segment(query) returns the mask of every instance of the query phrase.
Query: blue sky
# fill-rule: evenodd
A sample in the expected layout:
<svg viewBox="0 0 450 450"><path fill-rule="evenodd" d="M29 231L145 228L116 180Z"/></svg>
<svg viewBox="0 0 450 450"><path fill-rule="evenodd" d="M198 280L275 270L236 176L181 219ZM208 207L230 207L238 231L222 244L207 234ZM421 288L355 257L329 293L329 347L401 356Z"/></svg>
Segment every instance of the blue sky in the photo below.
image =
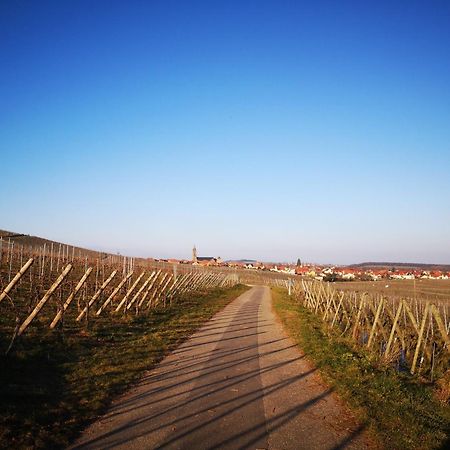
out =
<svg viewBox="0 0 450 450"><path fill-rule="evenodd" d="M95 1L40 2L11 0L0 3L0 146L1 166L0 227L71 243L130 255L188 258L194 242L200 254L267 260L349 263L372 260L450 263L450 3L446 1L340 2L261 1L247 2Z"/></svg>

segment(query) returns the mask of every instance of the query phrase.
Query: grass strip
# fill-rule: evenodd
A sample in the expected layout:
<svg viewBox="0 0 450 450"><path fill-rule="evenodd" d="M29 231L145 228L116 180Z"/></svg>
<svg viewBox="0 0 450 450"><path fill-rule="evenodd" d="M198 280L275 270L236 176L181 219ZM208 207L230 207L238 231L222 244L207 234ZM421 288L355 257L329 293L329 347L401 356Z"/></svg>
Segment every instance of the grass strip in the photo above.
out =
<svg viewBox="0 0 450 450"><path fill-rule="evenodd" d="M302 306L294 297L287 294L286 290L279 288L272 288L272 295L274 308L289 335L302 349L320 370L323 377L355 411L361 421L366 422L379 438L384 448L403 449L430 449L449 448L450 424L450 405L437 399L435 387L407 374L397 372L388 365L377 362L371 355L360 348L356 348L349 339L341 336L334 330L329 330L320 318Z"/></svg>
<svg viewBox="0 0 450 450"><path fill-rule="evenodd" d="M176 347L217 312L249 288L239 285L232 288L211 290L206 293L193 294L177 301L172 306L156 308L145 316L127 316L115 317L113 322L107 315L101 320L92 321L88 330L65 330L64 334L52 332L28 333L19 340L13 352L0 359L0 448L61 448L67 446L79 433L82 428L105 411L111 400L140 378L143 373L163 358L165 354Z"/></svg>

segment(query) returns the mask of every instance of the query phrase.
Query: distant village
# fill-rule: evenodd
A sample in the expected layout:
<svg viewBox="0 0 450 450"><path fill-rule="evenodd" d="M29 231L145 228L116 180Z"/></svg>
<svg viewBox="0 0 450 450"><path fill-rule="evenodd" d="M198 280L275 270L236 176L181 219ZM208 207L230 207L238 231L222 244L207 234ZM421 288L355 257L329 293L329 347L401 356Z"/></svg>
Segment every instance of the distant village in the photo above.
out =
<svg viewBox="0 0 450 450"><path fill-rule="evenodd" d="M191 260L166 259L162 261L174 264L190 264L196 266L211 266L228 267L251 270L268 271L290 275L296 275L323 281L376 281L386 279L408 280L417 279L439 279L446 280L450 279L450 272L446 272L438 270L426 270L397 268L393 267L388 269L387 268L375 269L376 268L345 267L310 264L304 264L298 259L296 264L274 263L264 263L250 260L228 261L222 261L221 257L198 256L196 246L193 247Z"/></svg>

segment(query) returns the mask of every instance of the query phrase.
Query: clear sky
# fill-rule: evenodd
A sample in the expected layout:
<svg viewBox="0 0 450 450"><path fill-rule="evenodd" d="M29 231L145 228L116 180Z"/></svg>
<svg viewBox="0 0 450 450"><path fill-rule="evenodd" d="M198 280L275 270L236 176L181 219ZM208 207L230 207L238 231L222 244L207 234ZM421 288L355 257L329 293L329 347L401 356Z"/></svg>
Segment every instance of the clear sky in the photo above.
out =
<svg viewBox="0 0 450 450"><path fill-rule="evenodd" d="M450 1L326 1L202 1L0 1L0 228L31 234L79 245L132 255L188 258L194 243L200 255L267 260L347 263L378 260L450 263Z"/></svg>

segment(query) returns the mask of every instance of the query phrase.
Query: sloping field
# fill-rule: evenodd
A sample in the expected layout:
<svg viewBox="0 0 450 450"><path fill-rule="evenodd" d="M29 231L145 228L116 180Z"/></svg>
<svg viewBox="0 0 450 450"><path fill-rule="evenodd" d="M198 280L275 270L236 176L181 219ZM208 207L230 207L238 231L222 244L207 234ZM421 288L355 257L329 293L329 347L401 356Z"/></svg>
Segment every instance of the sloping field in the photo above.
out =
<svg viewBox="0 0 450 450"><path fill-rule="evenodd" d="M51 252L57 253L60 246L66 248L70 248L70 253L75 252L77 257L83 256L84 257L99 257L102 253L94 250L73 246L55 241L36 236L33 236L15 232L3 230L0 230L0 239L2 240L6 250L8 243L14 243L14 246L18 249L22 248L22 247L28 251L30 247L36 249L45 246L47 252L53 251Z"/></svg>
<svg viewBox="0 0 450 450"><path fill-rule="evenodd" d="M450 305L450 280L439 280L417 279L415 280L383 280L375 282L371 281L365 281L343 282L335 283L334 287L339 290L365 292L382 294L388 296L415 298L420 298L436 302L443 303Z"/></svg>

